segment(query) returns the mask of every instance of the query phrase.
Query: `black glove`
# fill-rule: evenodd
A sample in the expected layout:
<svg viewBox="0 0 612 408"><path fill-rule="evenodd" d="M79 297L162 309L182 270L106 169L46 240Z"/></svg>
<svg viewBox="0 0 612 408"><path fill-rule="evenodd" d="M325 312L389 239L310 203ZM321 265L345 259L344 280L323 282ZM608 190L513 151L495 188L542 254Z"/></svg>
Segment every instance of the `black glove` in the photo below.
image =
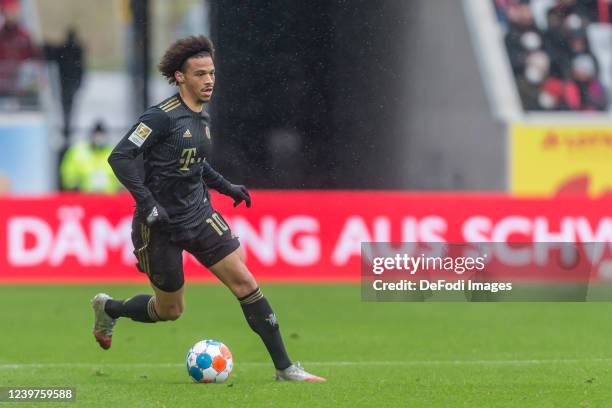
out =
<svg viewBox="0 0 612 408"><path fill-rule="evenodd" d="M165 209L157 203L146 216L146 223L149 227L160 226L166 225L169 221L169 217Z"/></svg>
<svg viewBox="0 0 612 408"><path fill-rule="evenodd" d="M234 207L238 206L243 200L249 209L251 205L251 198L245 186L243 185L237 185L229 183L222 189L221 193L230 197L234 200Z"/></svg>
<svg viewBox="0 0 612 408"><path fill-rule="evenodd" d="M141 207L142 215L144 216L146 224L150 227L159 226L163 226L169 222L169 217L165 209L159 204L154 200L149 200L146 204Z"/></svg>

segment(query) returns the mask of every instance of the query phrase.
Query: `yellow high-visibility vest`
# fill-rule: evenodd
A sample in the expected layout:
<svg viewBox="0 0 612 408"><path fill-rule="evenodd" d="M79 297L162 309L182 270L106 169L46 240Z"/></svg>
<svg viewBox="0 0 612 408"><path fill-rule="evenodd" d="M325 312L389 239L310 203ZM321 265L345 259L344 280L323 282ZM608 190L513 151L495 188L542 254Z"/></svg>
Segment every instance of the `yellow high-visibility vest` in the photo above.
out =
<svg viewBox="0 0 612 408"><path fill-rule="evenodd" d="M93 148L91 144L85 141L74 144L67 150L62 160L60 167L63 188L85 192L106 193L113 193L121 190L121 184L116 178L110 166L107 161L109 156L112 151L112 147Z"/></svg>

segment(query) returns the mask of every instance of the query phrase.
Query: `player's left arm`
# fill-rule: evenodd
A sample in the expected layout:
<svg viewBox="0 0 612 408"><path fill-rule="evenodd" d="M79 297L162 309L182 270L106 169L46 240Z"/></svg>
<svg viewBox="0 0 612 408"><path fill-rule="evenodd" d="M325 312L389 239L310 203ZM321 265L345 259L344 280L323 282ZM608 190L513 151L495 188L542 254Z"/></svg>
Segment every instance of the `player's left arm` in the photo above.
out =
<svg viewBox="0 0 612 408"><path fill-rule="evenodd" d="M238 206L243 200L249 209L251 205L251 198L249 193L245 186L233 184L226 179L219 173L205 160L203 162L203 167L202 178L207 187L214 189L220 193L231 197L234 201L234 207Z"/></svg>

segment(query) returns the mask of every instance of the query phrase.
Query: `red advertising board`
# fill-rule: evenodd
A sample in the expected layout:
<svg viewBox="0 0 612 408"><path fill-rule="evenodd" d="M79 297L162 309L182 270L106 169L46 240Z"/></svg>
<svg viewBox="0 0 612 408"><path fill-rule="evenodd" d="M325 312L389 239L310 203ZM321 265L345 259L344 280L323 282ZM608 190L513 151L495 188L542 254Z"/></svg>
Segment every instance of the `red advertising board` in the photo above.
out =
<svg viewBox="0 0 612 408"><path fill-rule="evenodd" d="M361 242L415 241L476 242L490 241L497 242L517 241L526 242L612 242L612 201L605 199L572 198L536 199L513 198L503 195L381 192L282 191L252 191L253 205L249 210L243 207L233 208L230 198L214 195L213 204L229 223L246 251L248 266L258 279L264 281L359 281ZM34 198L0 198L0 282L9 283L145 282L147 278L136 270L130 237L133 201L129 195L105 196L63 194ZM186 253L184 264L187 282L214 280L213 276Z"/></svg>

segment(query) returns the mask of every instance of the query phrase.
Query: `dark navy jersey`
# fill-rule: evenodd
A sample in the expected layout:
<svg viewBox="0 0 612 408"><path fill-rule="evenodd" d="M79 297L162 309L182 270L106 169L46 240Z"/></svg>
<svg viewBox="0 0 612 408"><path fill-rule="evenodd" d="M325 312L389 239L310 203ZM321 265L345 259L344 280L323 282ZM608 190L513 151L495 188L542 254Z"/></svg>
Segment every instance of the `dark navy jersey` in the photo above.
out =
<svg viewBox="0 0 612 408"><path fill-rule="evenodd" d="M197 228L212 212L207 187L217 189L229 183L206 162L211 152L210 118L206 112L194 112L187 107L178 93L157 105L149 108L116 146L108 160L119 179L133 195L139 208L150 208L157 203L165 208L171 220L165 228L172 234L173 239L189 238L189 231ZM135 159L142 153L144 165L144 181L140 176Z"/></svg>

